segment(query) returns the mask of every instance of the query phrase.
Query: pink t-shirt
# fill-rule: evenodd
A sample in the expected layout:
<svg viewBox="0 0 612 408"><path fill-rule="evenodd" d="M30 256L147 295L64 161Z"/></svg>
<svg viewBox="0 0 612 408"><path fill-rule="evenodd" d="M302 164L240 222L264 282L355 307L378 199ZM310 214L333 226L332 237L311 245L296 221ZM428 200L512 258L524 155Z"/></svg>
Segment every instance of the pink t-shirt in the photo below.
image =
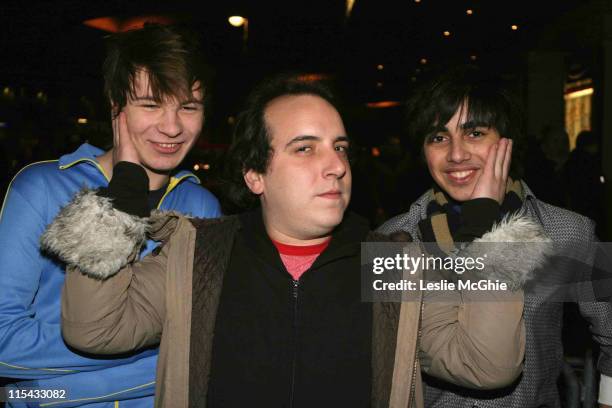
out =
<svg viewBox="0 0 612 408"><path fill-rule="evenodd" d="M278 250L282 261L285 267L294 280L298 280L305 271L309 269L316 259L327 247L329 245L330 239L329 239L322 243L308 246L298 246L285 244L272 240L273 243Z"/></svg>

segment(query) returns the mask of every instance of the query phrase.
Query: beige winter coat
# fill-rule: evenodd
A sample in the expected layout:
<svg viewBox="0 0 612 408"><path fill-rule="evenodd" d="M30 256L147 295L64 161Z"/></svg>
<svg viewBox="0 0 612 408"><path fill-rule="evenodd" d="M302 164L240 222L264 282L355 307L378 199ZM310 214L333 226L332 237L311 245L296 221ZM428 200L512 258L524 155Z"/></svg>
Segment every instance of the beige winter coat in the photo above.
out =
<svg viewBox="0 0 612 408"><path fill-rule="evenodd" d="M189 378L191 336L204 336L203 349L196 350L207 374L210 367L214 322L224 270L239 221L234 216L216 220L192 220L174 214L156 218L150 230L152 239L165 242L160 250L138 262L130 263L111 276L101 281L99 272L89 265L92 253L83 253L80 261L73 258L69 267L62 296L62 329L66 342L76 348L90 353L114 354L160 344L156 391L156 407L190 407ZM483 294L456 291L428 295L424 303L421 295L414 301L399 303L373 303L372 360L372 407L423 407L421 377L421 370L449 382L472 388L491 389L510 385L521 373L525 342L525 331L522 318L523 296L521 291L489 293L490 302L472 301ZM66 247L66 233L74 238L83 231L66 231L72 223L64 211L49 229L42 241L45 248L65 259L62 254L68 251L74 256L75 247ZM210 310L210 323L204 332L191 333L192 300L195 296L207 302L205 310ZM212 253L205 265L193 265L196 248ZM100 234L101 226L92 226L86 234ZM205 289L195 295L191 292L196 282ZM123 223L120 229L132 232L135 226ZM86 211L79 207L74 213L86 218ZM77 266L86 264L85 273L78 271ZM541 260L533 260L531 267L536 267ZM489 240L495 240L494 231L489 234ZM86 222L95 223L99 215ZM199 245L199 239L205 240L207 245Z"/></svg>

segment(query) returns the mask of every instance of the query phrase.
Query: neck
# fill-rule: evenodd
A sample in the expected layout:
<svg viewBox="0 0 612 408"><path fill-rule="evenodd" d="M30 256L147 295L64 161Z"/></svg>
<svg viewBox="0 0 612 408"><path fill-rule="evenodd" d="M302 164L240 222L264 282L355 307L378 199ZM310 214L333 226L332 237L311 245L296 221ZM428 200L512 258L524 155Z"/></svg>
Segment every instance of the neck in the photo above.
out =
<svg viewBox="0 0 612 408"><path fill-rule="evenodd" d="M267 232L270 239L282 244L296 246L309 246L322 244L330 239L330 235L310 239L306 239L296 238L289 235L280 233L277 231L272 231L266 227Z"/></svg>
<svg viewBox="0 0 612 408"><path fill-rule="evenodd" d="M163 187L168 182L169 176L168 174L162 174L156 173L143 166L147 174L149 181L149 190L151 191L159 189ZM113 156L113 149L112 149L97 157L96 159L103 169L109 180L112 179L113 173L113 169L115 162Z"/></svg>
<svg viewBox="0 0 612 408"><path fill-rule="evenodd" d="M315 236L311 237L305 236L297 236L273 225L265 215L262 211L265 229L270 239L285 245L302 246L318 245L330 239L331 233L320 236Z"/></svg>

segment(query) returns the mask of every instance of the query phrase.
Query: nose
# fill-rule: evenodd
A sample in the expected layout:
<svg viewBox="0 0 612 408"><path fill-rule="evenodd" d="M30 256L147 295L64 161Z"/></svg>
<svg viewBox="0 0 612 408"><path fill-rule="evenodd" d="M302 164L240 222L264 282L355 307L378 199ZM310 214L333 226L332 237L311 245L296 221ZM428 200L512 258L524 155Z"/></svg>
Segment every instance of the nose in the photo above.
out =
<svg viewBox="0 0 612 408"><path fill-rule="evenodd" d="M462 139L458 139L460 140L455 140L451 141L448 153L447 159L449 162L460 163L464 161L469 160L471 157L469 150Z"/></svg>
<svg viewBox="0 0 612 408"><path fill-rule="evenodd" d="M338 179L344 177L347 171L349 165L346 157L345 152L337 151L333 146L330 151L325 154L324 163L324 177L334 177Z"/></svg>
<svg viewBox="0 0 612 408"><path fill-rule="evenodd" d="M179 114L176 110L172 109L165 109L162 114L158 123L157 127L160 132L169 137L175 137L181 134L183 130L183 126Z"/></svg>

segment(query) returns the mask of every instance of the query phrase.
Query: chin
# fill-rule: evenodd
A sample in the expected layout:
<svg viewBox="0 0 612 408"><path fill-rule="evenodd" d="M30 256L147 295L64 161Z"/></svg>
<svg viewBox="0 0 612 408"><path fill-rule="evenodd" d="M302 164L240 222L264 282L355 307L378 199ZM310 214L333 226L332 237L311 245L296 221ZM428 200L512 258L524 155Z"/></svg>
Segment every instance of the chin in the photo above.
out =
<svg viewBox="0 0 612 408"><path fill-rule="evenodd" d="M331 214L323 220L322 219L320 225L324 225L327 229L331 230L338 226L342 221L343 220L344 210L340 211L336 214Z"/></svg>
<svg viewBox="0 0 612 408"><path fill-rule="evenodd" d="M460 191L455 190L455 191L452 190L448 191L447 189L447 194L454 200L458 202L464 202L469 200L471 195L471 192L465 191L460 190Z"/></svg>
<svg viewBox="0 0 612 408"><path fill-rule="evenodd" d="M158 173L167 173L175 169L180 163L180 161L173 160L172 162L164 161L160 161L149 163L146 164L146 167L150 169L152 171Z"/></svg>

